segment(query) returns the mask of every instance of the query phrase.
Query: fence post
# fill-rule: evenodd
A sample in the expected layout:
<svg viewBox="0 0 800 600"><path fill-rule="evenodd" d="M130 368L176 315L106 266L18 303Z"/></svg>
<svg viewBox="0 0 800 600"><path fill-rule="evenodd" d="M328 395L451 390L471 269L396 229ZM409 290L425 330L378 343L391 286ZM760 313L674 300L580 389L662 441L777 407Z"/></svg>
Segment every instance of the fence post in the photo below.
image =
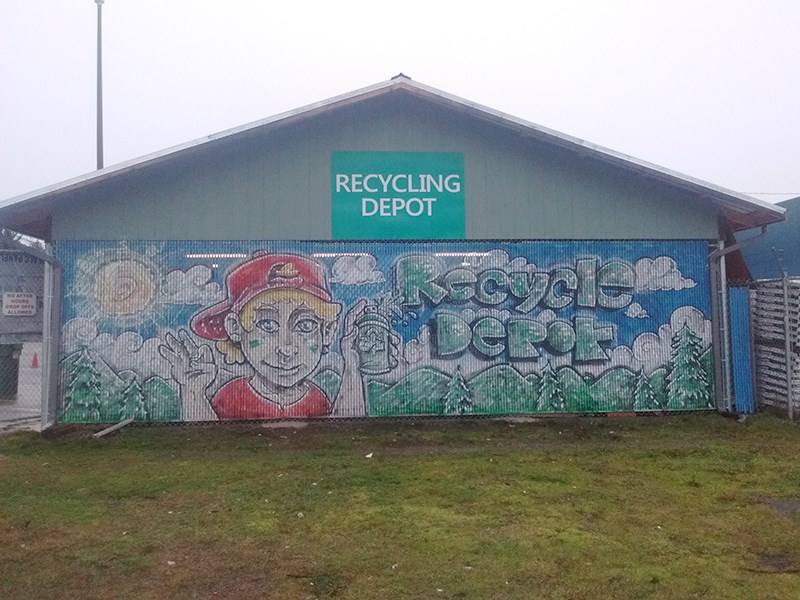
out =
<svg viewBox="0 0 800 600"><path fill-rule="evenodd" d="M58 402L58 364L60 321L61 275L61 265L52 255L49 260L45 262L43 343L43 349L41 426L43 430L55 424L57 418ZM48 245L47 250L52 252L52 247Z"/></svg>
<svg viewBox="0 0 800 600"><path fill-rule="evenodd" d="M786 370L787 404L789 420L793 420L793 389L792 382L793 376L792 369L793 371L791 348L791 334L789 312L789 284L788 275L785 270L782 275L783 295L784 346Z"/></svg>

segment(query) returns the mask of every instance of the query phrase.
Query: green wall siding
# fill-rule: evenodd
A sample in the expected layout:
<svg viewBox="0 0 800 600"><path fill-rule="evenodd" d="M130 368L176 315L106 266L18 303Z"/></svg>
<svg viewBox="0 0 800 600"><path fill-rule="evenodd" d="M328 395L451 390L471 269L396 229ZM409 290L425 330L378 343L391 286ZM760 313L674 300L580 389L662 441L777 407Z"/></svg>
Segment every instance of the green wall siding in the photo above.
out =
<svg viewBox="0 0 800 600"><path fill-rule="evenodd" d="M717 239L718 231L717 211L713 206L645 178L625 173L586 157L550 147L492 125L412 99L395 98L362 103L265 133L254 131L210 143L172 158L167 166L143 167L59 202L53 217L53 239L172 239L219 240L226 239L325 240L331 237L330 155L335 151L415 151L460 152L464 153L467 239Z"/></svg>

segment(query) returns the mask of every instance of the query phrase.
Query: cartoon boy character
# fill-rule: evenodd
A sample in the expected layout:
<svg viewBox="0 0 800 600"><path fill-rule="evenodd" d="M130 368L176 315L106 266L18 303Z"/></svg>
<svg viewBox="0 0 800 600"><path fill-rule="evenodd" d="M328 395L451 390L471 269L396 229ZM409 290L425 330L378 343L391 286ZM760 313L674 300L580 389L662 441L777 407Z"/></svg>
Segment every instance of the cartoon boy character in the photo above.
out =
<svg viewBox="0 0 800 600"><path fill-rule="evenodd" d="M216 342L216 347L228 364L245 363L252 367L253 375L233 379L218 389L208 401L206 395L217 375L218 370L209 346L196 344L184 329L178 332L178 338L168 333L159 353L172 364L172 374L180 386L184 410L186 419L259 419L326 416L332 413L342 416L366 415L365 391L359 368L359 358L356 349L357 319L365 310L366 300L357 302L344 318L344 334L340 343L344 369L335 404L309 378L333 342L342 306L332 300L322 267L307 257L288 254L269 254L258 250L252 258L229 273L226 279L227 298L197 314L190 321L190 329L200 337Z"/></svg>

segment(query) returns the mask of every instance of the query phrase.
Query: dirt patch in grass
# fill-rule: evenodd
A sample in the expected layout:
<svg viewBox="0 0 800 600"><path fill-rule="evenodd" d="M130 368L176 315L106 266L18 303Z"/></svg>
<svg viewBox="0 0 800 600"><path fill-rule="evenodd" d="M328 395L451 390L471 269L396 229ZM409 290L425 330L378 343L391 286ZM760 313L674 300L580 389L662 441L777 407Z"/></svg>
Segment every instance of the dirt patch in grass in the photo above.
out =
<svg viewBox="0 0 800 600"><path fill-rule="evenodd" d="M797 573L798 571L791 559L784 554L761 553L756 555L758 567L748 569L754 572L767 573Z"/></svg>
<svg viewBox="0 0 800 600"><path fill-rule="evenodd" d="M780 498L774 497L761 497L759 500L780 514L784 516L797 519L800 518L800 497L784 497Z"/></svg>

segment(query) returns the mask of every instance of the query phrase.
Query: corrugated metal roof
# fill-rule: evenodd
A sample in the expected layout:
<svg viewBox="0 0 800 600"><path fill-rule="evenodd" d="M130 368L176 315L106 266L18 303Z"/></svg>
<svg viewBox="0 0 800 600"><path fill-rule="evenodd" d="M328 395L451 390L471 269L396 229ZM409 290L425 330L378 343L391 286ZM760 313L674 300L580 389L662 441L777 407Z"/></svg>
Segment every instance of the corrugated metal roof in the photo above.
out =
<svg viewBox="0 0 800 600"><path fill-rule="evenodd" d="M692 193L700 199L717 203L735 231L784 220L784 209L760 200L653 164L507 114L414 81L401 74L389 80L270 117L194 140L189 142L108 167L0 202L0 222L13 215L19 217L25 212L38 219L46 219L51 205L59 196L101 183L123 174L169 161L178 155L212 142L234 137L249 131L287 124L315 116L372 98L396 92L405 92L471 116L518 132L522 135L587 155L601 161Z"/></svg>

